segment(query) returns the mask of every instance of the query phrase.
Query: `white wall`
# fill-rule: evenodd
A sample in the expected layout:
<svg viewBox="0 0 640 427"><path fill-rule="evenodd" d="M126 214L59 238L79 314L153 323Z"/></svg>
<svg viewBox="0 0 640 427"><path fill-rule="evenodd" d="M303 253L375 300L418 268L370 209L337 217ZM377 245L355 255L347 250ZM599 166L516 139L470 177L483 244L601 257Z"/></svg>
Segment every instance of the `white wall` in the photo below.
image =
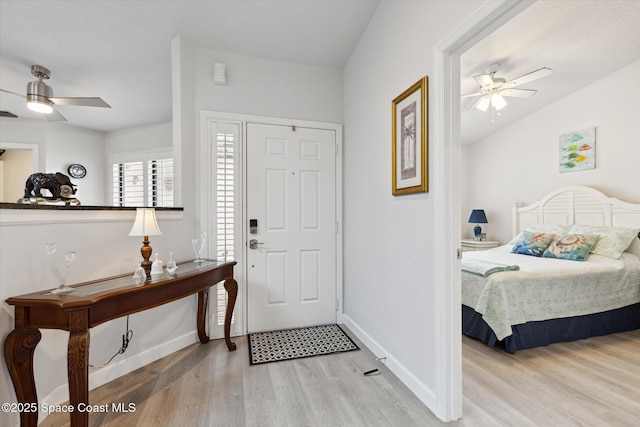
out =
<svg viewBox="0 0 640 427"><path fill-rule="evenodd" d="M462 236L472 236L472 225L465 223L472 208L484 208L489 221L487 238L504 243L511 239L511 209L515 200L524 205L535 202L556 188L571 185L584 185L593 187L612 197L634 203L640 203L640 180L637 175L638 163L640 156L640 107L638 103L640 96L640 59L629 65L525 118L495 134L464 148L464 160L466 164L465 197L462 204ZM591 170L559 173L559 135L596 126L596 168Z"/></svg>
<svg viewBox="0 0 640 427"><path fill-rule="evenodd" d="M443 416L436 408L436 365L435 330L442 327L434 317L434 295L437 286L449 286L444 283L435 283L432 262L435 249L433 239L434 230L433 193L393 197L391 193L391 101L423 76L433 74L433 47L483 4L475 1L383 1L345 68L345 140L344 207L345 323L356 331L378 356L387 356L387 365L439 416ZM433 170L433 158L429 164Z"/></svg>
<svg viewBox="0 0 640 427"><path fill-rule="evenodd" d="M46 160L46 172L61 172L68 176L68 166L75 163L81 164L87 169L87 175L80 179L70 178L77 187L76 197L85 206L108 205L105 190L105 184L106 180L104 158L104 133L72 126L67 123L56 123L47 125Z"/></svg>
<svg viewBox="0 0 640 427"><path fill-rule="evenodd" d="M284 118L341 123L343 118L342 69L303 65L250 57L233 53L197 48L196 53L196 109ZM227 84L223 86L213 84L213 62L220 62L226 65Z"/></svg>
<svg viewBox="0 0 640 427"><path fill-rule="evenodd" d="M46 139L47 123L42 120L31 120L11 118L0 118L0 145L4 143L37 145L38 151L38 155L37 166L44 171L45 166L46 144Z"/></svg>
<svg viewBox="0 0 640 427"><path fill-rule="evenodd" d="M171 148L173 143L172 132L172 122L166 122L157 124L105 133L105 147L104 149L107 159L110 154L146 150L152 150L160 148Z"/></svg>

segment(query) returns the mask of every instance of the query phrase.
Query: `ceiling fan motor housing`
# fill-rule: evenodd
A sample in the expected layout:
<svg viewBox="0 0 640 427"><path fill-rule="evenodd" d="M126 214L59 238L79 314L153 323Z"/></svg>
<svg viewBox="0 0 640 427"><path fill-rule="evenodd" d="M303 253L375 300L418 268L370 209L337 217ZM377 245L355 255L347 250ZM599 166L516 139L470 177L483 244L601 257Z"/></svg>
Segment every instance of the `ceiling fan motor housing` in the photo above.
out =
<svg viewBox="0 0 640 427"><path fill-rule="evenodd" d="M49 98L53 97L53 89L41 80L50 78L50 72L47 68L37 65L32 65L31 72L34 76L38 77L38 81L28 83L27 88L27 103L33 102L52 106L53 104Z"/></svg>
<svg viewBox="0 0 640 427"><path fill-rule="evenodd" d="M53 97L53 91L51 87L40 81L36 81L34 82L29 82L27 86L27 93L26 97L28 102L34 102L48 105L53 106L53 104L49 98Z"/></svg>

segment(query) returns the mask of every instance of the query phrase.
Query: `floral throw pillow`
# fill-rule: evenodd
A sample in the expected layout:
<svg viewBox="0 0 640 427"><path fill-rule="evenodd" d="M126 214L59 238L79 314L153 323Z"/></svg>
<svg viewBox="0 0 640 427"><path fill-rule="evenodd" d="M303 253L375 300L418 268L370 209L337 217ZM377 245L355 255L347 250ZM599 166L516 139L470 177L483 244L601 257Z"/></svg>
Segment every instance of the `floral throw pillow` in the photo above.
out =
<svg viewBox="0 0 640 427"><path fill-rule="evenodd" d="M556 236L556 234L550 233L544 233L528 231L523 231L512 249L512 253L528 255L539 257L542 256L547 248Z"/></svg>
<svg viewBox="0 0 640 427"><path fill-rule="evenodd" d="M599 237L598 235L568 234L553 242L544 252L543 257L564 259L566 260L583 261L588 255L591 249L596 243Z"/></svg>

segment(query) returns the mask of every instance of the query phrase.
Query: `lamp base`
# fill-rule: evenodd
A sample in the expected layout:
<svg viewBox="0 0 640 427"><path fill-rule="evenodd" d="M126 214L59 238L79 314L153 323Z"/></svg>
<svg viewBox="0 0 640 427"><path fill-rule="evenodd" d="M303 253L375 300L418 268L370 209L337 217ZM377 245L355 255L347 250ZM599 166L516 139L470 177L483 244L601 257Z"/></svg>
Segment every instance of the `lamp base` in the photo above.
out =
<svg viewBox="0 0 640 427"><path fill-rule="evenodd" d="M476 242L481 240L481 227L479 224L474 227L474 234Z"/></svg>
<svg viewBox="0 0 640 427"><path fill-rule="evenodd" d="M152 262L150 259L152 252L152 248L149 244L149 237L144 235L143 245L141 249L141 253L143 260L141 266L144 270L148 279L151 277L151 272Z"/></svg>

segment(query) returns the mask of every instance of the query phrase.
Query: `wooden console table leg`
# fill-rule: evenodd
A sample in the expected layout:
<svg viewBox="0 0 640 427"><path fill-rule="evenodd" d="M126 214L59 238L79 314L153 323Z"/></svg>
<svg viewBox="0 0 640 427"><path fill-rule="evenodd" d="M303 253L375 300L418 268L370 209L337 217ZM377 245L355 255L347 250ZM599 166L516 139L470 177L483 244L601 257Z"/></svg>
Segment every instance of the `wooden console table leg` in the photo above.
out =
<svg viewBox="0 0 640 427"><path fill-rule="evenodd" d="M38 419L38 402L35 384L33 366L33 356L37 345L41 339L41 332L37 329L28 329L16 327L5 339L4 348L4 354L6 363L15 391L17 398L19 404L33 404L33 411L24 411L20 413L20 425L23 427L36 427ZM18 309L16 309L16 323L18 323Z"/></svg>
<svg viewBox="0 0 640 427"><path fill-rule="evenodd" d="M198 292L197 320L197 327L198 335L200 342L204 344L209 342L209 338L206 332L206 327L205 323L208 304L208 289Z"/></svg>
<svg viewBox="0 0 640 427"><path fill-rule="evenodd" d="M78 410L80 403L88 405L89 401L88 378L88 357L90 336L89 338L88 309L78 310L69 312L69 327L70 331L67 357L70 404L74 407L74 411L70 413L71 427L84 427L88 426L89 411L82 411Z"/></svg>
<svg viewBox="0 0 640 427"><path fill-rule="evenodd" d="M232 317L237 297L238 287L236 280L232 278L225 280L224 285L228 295L227 306L225 315L224 328L224 334L227 347L230 352L236 350L236 344L232 342L230 338L230 330Z"/></svg>

